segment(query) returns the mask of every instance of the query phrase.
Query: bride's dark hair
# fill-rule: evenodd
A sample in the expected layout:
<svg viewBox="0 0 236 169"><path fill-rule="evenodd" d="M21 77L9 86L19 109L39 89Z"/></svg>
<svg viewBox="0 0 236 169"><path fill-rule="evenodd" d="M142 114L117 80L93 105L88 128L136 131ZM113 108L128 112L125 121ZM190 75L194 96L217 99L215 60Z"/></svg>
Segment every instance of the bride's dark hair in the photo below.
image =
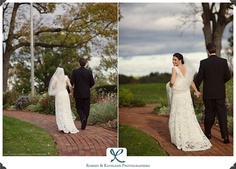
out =
<svg viewBox="0 0 236 169"><path fill-rule="evenodd" d="M180 61L181 59L181 63L184 64L184 59L182 54L178 53L174 53L173 56L177 57Z"/></svg>

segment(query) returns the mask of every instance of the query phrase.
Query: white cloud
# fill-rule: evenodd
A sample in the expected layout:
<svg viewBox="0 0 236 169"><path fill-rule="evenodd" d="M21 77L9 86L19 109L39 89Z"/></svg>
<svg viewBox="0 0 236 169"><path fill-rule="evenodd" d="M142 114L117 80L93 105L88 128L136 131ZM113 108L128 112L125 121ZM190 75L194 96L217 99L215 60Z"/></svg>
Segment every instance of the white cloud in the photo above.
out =
<svg viewBox="0 0 236 169"><path fill-rule="evenodd" d="M200 14L195 17L200 21L194 27L193 23L189 29L177 28L178 25L187 26L178 20L183 16L183 12L189 9L189 3L125 3L121 5L121 13L124 18L120 20L119 27L119 57L131 57L151 55L170 53L178 52L182 53L201 52L205 52L205 45L204 36L202 30L202 23ZM223 37L222 46L223 48L228 45L227 40L224 40L229 37L228 30L229 26L225 28L225 33ZM198 6L201 6L201 3L197 3ZM189 15L185 15L186 17Z"/></svg>
<svg viewBox="0 0 236 169"><path fill-rule="evenodd" d="M161 30L172 27L174 23L177 23L176 16L180 14L180 11L184 9L185 5L179 3L175 4L165 3L142 3L140 4L121 4L121 14L125 17L121 20L120 25L120 27L126 29L133 29L145 31L146 30L157 30L155 29Z"/></svg>
<svg viewBox="0 0 236 169"><path fill-rule="evenodd" d="M173 66L172 61L173 53L169 53L169 54L158 55L142 56L136 56L128 59L120 57L119 60L119 74L123 74L129 76L143 76L148 75L152 72L156 72L165 73L165 72L170 73ZM207 58L206 52L201 52L197 53L182 53L184 57L188 58L193 64L194 65L196 70L198 70L199 66L200 60Z"/></svg>

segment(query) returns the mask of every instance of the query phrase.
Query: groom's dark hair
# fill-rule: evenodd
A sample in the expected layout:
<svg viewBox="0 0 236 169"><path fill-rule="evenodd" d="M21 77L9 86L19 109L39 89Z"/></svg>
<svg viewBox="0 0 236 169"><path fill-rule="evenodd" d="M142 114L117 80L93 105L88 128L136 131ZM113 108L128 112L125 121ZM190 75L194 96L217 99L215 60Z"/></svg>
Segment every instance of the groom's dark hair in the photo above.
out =
<svg viewBox="0 0 236 169"><path fill-rule="evenodd" d="M86 60L84 58L80 58L79 61L80 66L84 67L86 64Z"/></svg>
<svg viewBox="0 0 236 169"><path fill-rule="evenodd" d="M214 43L209 43L209 45L208 43L206 47L207 49L210 54L215 53L216 53L216 47Z"/></svg>

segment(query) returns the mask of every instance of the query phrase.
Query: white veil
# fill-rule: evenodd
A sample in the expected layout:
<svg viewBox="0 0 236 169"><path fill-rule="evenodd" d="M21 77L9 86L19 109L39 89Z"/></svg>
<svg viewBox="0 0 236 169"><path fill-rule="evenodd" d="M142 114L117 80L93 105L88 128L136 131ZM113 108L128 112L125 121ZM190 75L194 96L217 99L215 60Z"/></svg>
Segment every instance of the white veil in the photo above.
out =
<svg viewBox="0 0 236 169"><path fill-rule="evenodd" d="M64 69L59 67L58 67L50 80L48 90L49 95L53 96L57 94L56 93L62 89L63 89L64 85L63 84L64 76L65 78Z"/></svg>
<svg viewBox="0 0 236 169"><path fill-rule="evenodd" d="M195 73L197 73L197 72L193 64L188 58L184 58L184 66L186 67L187 71L186 77L188 84L189 87L193 81Z"/></svg>

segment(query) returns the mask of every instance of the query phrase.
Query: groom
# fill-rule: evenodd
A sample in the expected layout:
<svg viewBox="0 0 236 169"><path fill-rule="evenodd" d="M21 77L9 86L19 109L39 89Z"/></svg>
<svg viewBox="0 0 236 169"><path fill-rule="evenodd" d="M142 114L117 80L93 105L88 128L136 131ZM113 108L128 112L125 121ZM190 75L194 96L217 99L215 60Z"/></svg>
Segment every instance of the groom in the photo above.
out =
<svg viewBox="0 0 236 169"><path fill-rule="evenodd" d="M74 88L74 97L76 102L76 106L77 112L80 118L81 122L81 129L83 130L86 128L88 116L89 116L90 108L90 88L95 84L93 76L92 71L86 68L85 69L86 61L84 58L80 58L79 61L80 68L73 70L71 79L71 83Z"/></svg>
<svg viewBox="0 0 236 169"><path fill-rule="evenodd" d="M227 60L216 56L216 46L212 43L210 43L206 46L208 54L208 58L201 61L200 64L199 71L196 77L195 82L196 86L198 90L201 83L203 80L203 100L205 107L205 115L204 122L205 134L210 140L211 136L211 129L215 121L215 117L218 117L221 134L221 137L225 140L223 141L225 144L229 143L228 131L227 124L227 115L225 103L226 94L225 89L225 83L230 80L231 76L227 62Z"/></svg>

